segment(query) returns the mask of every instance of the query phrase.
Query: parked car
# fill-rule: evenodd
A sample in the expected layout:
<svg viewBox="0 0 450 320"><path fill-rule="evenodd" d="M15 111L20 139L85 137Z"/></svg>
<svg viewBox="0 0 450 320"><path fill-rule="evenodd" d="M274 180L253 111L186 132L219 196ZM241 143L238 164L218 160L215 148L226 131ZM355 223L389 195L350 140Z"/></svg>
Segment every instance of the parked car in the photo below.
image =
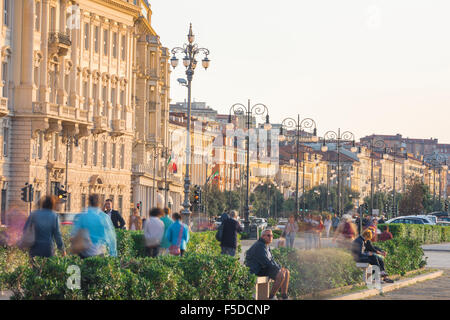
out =
<svg viewBox="0 0 450 320"><path fill-rule="evenodd" d="M255 218L253 221L253 223L257 225L259 228L263 229L267 228L267 221L263 218Z"/></svg>
<svg viewBox="0 0 450 320"><path fill-rule="evenodd" d="M450 221L441 221L441 220L437 222L437 225L442 226L449 226L450 228Z"/></svg>
<svg viewBox="0 0 450 320"><path fill-rule="evenodd" d="M432 215L435 216L439 218L444 217L450 217L448 212L442 211L435 211L437 212L433 212L428 215Z"/></svg>
<svg viewBox="0 0 450 320"><path fill-rule="evenodd" d="M59 213L59 218L61 225L73 225L74 219L76 218L77 214L75 213Z"/></svg>
<svg viewBox="0 0 450 320"><path fill-rule="evenodd" d="M404 216L400 217L397 217L386 221L386 224L396 223L415 224L419 224L434 225L435 223L431 220L423 217L415 216Z"/></svg>
<svg viewBox="0 0 450 320"><path fill-rule="evenodd" d="M450 217L442 217L438 218L438 223L441 222L450 222Z"/></svg>
<svg viewBox="0 0 450 320"><path fill-rule="evenodd" d="M283 231L285 228L288 222L286 221L287 222L282 221L284 222L279 222L275 227L275 229L278 229Z"/></svg>

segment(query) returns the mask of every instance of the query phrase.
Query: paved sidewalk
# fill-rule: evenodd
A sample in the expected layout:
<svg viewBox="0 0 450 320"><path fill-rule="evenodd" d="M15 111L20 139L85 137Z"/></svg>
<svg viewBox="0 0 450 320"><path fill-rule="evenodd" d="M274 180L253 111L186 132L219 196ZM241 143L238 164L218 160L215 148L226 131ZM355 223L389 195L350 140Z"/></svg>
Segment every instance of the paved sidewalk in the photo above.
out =
<svg viewBox="0 0 450 320"><path fill-rule="evenodd" d="M402 288L389 292L385 293L384 296L378 295L365 300L450 300L450 269L445 269L443 275L437 278L418 283L407 287Z"/></svg>

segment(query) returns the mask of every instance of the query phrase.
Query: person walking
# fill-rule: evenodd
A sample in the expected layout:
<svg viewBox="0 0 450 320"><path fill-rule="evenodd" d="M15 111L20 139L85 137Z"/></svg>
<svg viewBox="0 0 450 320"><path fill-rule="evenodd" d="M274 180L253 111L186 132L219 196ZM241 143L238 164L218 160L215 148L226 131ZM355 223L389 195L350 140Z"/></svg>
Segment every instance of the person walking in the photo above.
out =
<svg viewBox="0 0 450 320"><path fill-rule="evenodd" d="M317 224L314 230L314 236L315 248L321 248L321 234L324 228L324 226L321 215L320 215L315 219L317 222Z"/></svg>
<svg viewBox="0 0 450 320"><path fill-rule="evenodd" d="M73 248L72 252L79 254L81 258L86 258L92 256L101 256L108 254L111 256L117 256L117 243L115 229L111 220L105 213L100 210L99 205L99 194L91 194L88 200L89 205L86 212L78 214L75 220L71 235L72 246Z"/></svg>
<svg viewBox="0 0 450 320"><path fill-rule="evenodd" d="M181 222L181 215L178 213L174 213L172 216L174 223L168 228L166 237L169 242L171 246L178 247L180 251L180 256L183 256L189 241L189 230L187 225ZM169 251L171 250L169 246Z"/></svg>
<svg viewBox="0 0 450 320"><path fill-rule="evenodd" d="M306 250L310 250L312 247L313 239L313 235L314 221L311 214L308 214L305 219L304 221L305 225L305 248Z"/></svg>
<svg viewBox="0 0 450 320"><path fill-rule="evenodd" d="M294 243L296 235L298 231L298 225L293 215L291 215L283 233L284 233L286 241L286 247L290 248L294 248Z"/></svg>
<svg viewBox="0 0 450 320"><path fill-rule="evenodd" d="M249 268L251 273L260 276L266 276L275 281L270 292L269 299L272 300L276 300L275 294L280 290L283 301L288 299L288 289L290 276L290 272L286 268L282 268L279 263L275 261L270 249L270 243L272 242L273 238L272 230L266 228L262 233L260 238L247 250L245 258L245 265Z"/></svg>
<svg viewBox="0 0 450 320"><path fill-rule="evenodd" d="M335 232L333 240L333 242L337 242L340 247L345 248L350 248L351 244L352 241L356 238L357 232L356 227L352 222L351 216L347 214L346 214L342 216L342 220Z"/></svg>
<svg viewBox="0 0 450 320"><path fill-rule="evenodd" d="M385 241L393 239L393 235L392 234L389 230L389 226L387 223L386 225L381 227L383 227L383 231L378 237L378 242Z"/></svg>
<svg viewBox="0 0 450 320"><path fill-rule="evenodd" d="M163 221L164 225L164 233L163 238L161 242L160 248L162 249L162 254L168 254L169 252L170 243L167 238L167 232L170 226L174 223L170 216L171 212L171 208L164 208L164 216L160 219Z"/></svg>
<svg viewBox="0 0 450 320"><path fill-rule="evenodd" d="M105 202L104 207L104 211L111 219L113 224L116 229L125 229L126 224L120 213L116 210L112 210L113 204L113 203L111 199L107 199Z"/></svg>
<svg viewBox="0 0 450 320"><path fill-rule="evenodd" d="M223 231L221 241L221 253L234 257L236 253L237 243L237 234L243 231L243 230L238 220L238 215L237 211L233 210L229 213L229 218L222 222L223 226Z"/></svg>
<svg viewBox="0 0 450 320"><path fill-rule="evenodd" d="M139 215L139 209L135 208L134 207L132 217L131 215L129 223L130 227L130 230L134 230L132 231L138 230L142 230L142 221Z"/></svg>
<svg viewBox="0 0 450 320"><path fill-rule="evenodd" d="M332 223L333 231L336 231L339 225L340 221L340 220L337 214L334 214L334 217L332 219Z"/></svg>
<svg viewBox="0 0 450 320"><path fill-rule="evenodd" d="M329 238L330 234L330 230L332 225L331 215L329 214L325 216L327 217L326 218L324 222L324 227L326 234L326 238Z"/></svg>
<svg viewBox="0 0 450 320"><path fill-rule="evenodd" d="M164 235L164 223L160 218L164 215L164 211L160 208L156 207L156 208L151 209L149 213L150 217L146 222L144 228L144 233L145 243L147 251L147 255L150 257L156 257L159 252L159 248Z"/></svg>
<svg viewBox="0 0 450 320"><path fill-rule="evenodd" d="M55 255L54 248L54 242L56 243L58 250L62 253L62 257L66 255L65 249L60 230L58 214L55 211L58 200L55 196L45 196L40 202L41 208L31 213L24 226L24 233L30 228L34 228L34 244L29 249L29 253L30 257L51 257Z"/></svg>

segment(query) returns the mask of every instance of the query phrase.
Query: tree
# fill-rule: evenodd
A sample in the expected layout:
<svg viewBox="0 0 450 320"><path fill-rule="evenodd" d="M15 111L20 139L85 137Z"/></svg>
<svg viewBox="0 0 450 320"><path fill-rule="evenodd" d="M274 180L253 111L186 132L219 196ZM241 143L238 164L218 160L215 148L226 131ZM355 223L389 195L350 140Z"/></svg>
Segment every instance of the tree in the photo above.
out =
<svg viewBox="0 0 450 320"><path fill-rule="evenodd" d="M430 194L429 189L420 179L416 178L409 182L407 186L406 191L400 201L399 205L399 209L400 215L416 215L424 213L426 211L428 212L432 210L433 202Z"/></svg>

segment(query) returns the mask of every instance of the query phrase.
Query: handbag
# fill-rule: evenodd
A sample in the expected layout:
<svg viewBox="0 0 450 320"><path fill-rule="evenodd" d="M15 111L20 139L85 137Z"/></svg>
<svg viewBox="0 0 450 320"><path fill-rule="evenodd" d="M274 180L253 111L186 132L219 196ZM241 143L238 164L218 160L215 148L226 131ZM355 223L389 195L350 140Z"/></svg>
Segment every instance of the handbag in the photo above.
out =
<svg viewBox="0 0 450 320"><path fill-rule="evenodd" d="M182 224L181 223L179 235L177 242L177 245L171 245L169 248L169 252L172 256L173 255L177 256L181 254L180 246L181 242L181 240L184 228Z"/></svg>
<svg viewBox="0 0 450 320"><path fill-rule="evenodd" d="M87 229L79 229L75 236L70 239L71 243L70 250L69 248L70 253L74 254L78 254L85 251L92 246L92 243L89 236L88 231Z"/></svg>
<svg viewBox="0 0 450 320"><path fill-rule="evenodd" d="M26 250L30 248L34 245L35 241L35 227L33 222L32 221L32 216L30 216L30 222L24 231L22 236L18 244L18 247L24 250Z"/></svg>

